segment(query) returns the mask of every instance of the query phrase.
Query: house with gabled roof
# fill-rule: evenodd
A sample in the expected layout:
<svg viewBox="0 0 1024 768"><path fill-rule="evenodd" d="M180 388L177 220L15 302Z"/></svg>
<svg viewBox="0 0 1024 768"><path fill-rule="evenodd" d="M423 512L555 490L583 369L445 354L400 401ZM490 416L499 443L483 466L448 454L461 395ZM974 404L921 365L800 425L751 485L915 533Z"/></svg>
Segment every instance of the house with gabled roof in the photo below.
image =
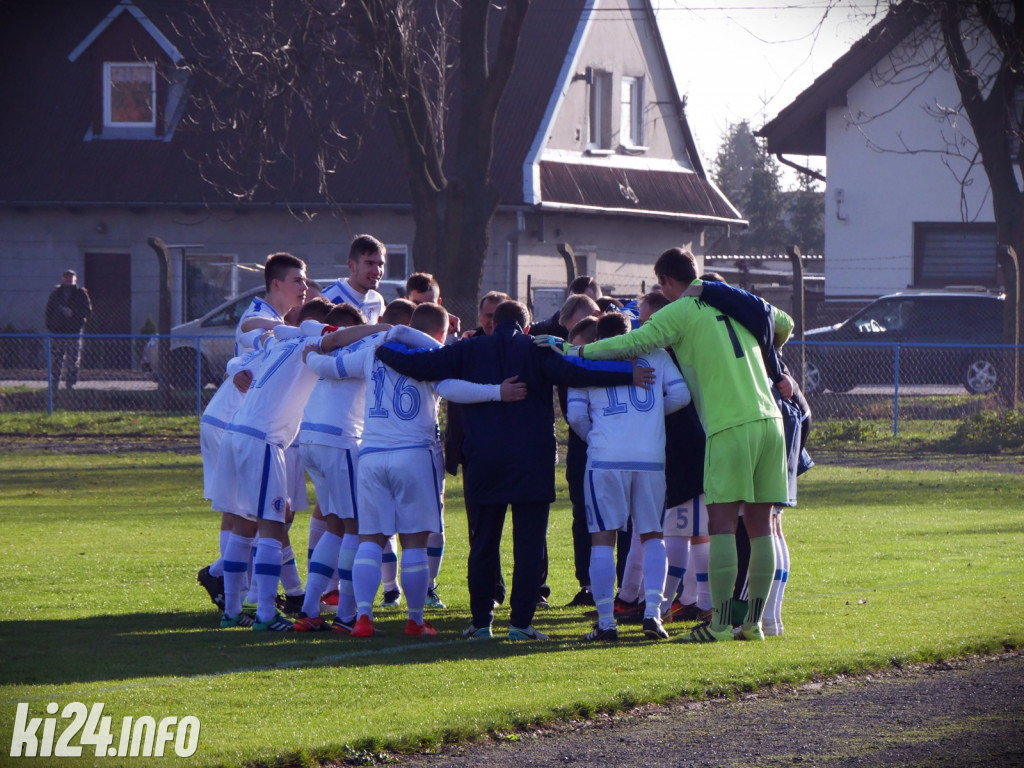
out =
<svg viewBox="0 0 1024 768"><path fill-rule="evenodd" d="M997 288L996 233L988 180L972 149L975 144L969 121L959 108L962 101L927 4L905 2L891 8L887 15L760 131L770 153L826 157L825 255L826 301L859 303L896 290L966 285Z"/></svg>
<svg viewBox="0 0 1024 768"><path fill-rule="evenodd" d="M172 320L193 319L217 300L262 282L256 265L269 253L285 249L308 261L310 276L344 275L348 244L355 233L372 232L389 246L388 277L401 279L416 269L409 193L395 145L383 116L363 131L359 150L331 176L329 196L317 189L318 179L297 167L273 188L261 188L250 198L231 198L207 183L193 159L215 149L216 138L187 125L193 85L183 64L198 54L181 18L185 5L146 0L82 0L71 4L23 3L6 9L0 31L0 66L18 75L5 90L6 107L0 115L0 326L40 330L46 297L64 268L74 268L92 295L95 313L87 332L134 333L157 311L158 262L146 239L157 236L171 246ZM706 227L745 226L743 218L708 178L688 127L649 0L535 0L524 24L516 65L499 113L492 175L502 198L493 224L481 292L497 289L532 302L545 286L565 288L567 264L619 293L636 293L651 283L653 259L665 248L686 243L700 254ZM472 319L476 307L454 307Z"/></svg>

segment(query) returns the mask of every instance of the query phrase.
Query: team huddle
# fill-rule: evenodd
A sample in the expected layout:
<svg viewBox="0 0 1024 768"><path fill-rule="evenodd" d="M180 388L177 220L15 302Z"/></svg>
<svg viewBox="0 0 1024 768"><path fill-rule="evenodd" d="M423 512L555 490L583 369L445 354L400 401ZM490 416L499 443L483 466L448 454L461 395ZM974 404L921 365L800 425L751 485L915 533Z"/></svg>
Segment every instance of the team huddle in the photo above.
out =
<svg viewBox="0 0 1024 768"><path fill-rule="evenodd" d="M443 608L436 586L444 550L444 474L462 467L469 535L468 582L472 623L462 634L469 640L493 637L494 609L506 598L499 548L506 513L512 508L513 566L508 639L547 640L532 624L536 608L547 604L547 522L555 491L554 387L571 430L566 469L573 509L574 552L580 591L571 604L593 606L594 626L582 641L618 641L619 624L635 621L649 639L666 639L668 621L700 621L684 641L758 640L782 633L781 603L788 572L788 553L780 526L781 508L795 504L796 474L811 464L803 448L810 411L776 354L794 327L789 316L748 293L696 276L694 257L680 248L665 251L654 266L660 288L635 302L635 309L599 311L592 279L581 278L557 315L531 329L527 307L495 291L480 301L480 328L466 333L441 305L437 281L422 272L410 278L406 298L386 305L377 288L387 251L377 238L359 234L350 245L349 274L321 291L306 278L304 262L286 252L270 255L265 265L266 296L254 299L236 328L235 355L199 423L205 495L221 516L219 559L199 572L199 580L222 612L219 626L374 637L374 605L383 582L383 606L407 605L406 635L435 636L424 609ZM303 587L288 534L295 512L307 508L305 472L317 492L310 526L307 577ZM450 403L443 453L437 424L441 397Z"/></svg>

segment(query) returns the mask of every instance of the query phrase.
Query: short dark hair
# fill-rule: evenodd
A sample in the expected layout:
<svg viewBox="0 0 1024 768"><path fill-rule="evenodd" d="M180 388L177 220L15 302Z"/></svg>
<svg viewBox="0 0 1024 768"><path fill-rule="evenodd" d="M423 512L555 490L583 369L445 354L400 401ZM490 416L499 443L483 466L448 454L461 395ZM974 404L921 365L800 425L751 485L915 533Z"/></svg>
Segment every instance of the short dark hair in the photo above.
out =
<svg viewBox="0 0 1024 768"><path fill-rule="evenodd" d="M316 297L306 302L299 311L297 319L297 323L301 323L305 320L311 319L323 323L334 306L330 301L321 297Z"/></svg>
<svg viewBox="0 0 1024 768"><path fill-rule="evenodd" d="M291 254L286 252L278 252L268 256L265 262L264 267L265 286L268 292L274 279L281 280L288 271L296 268L304 270L306 266L305 262Z"/></svg>
<svg viewBox="0 0 1024 768"><path fill-rule="evenodd" d="M727 284L727 281L720 273L711 271L703 273L700 277L701 281L707 281L716 282L720 283Z"/></svg>
<svg viewBox="0 0 1024 768"><path fill-rule="evenodd" d="M604 296L596 300L597 305L602 312L606 312L610 309L621 309L623 306L622 302L610 296Z"/></svg>
<svg viewBox="0 0 1024 768"><path fill-rule="evenodd" d="M363 325L367 323L366 318L358 308L343 302L335 305L330 311L324 321L326 324L338 326L344 325L351 326Z"/></svg>
<svg viewBox="0 0 1024 768"><path fill-rule="evenodd" d="M510 296L504 292L496 291L490 291L482 296L479 303L479 309L482 309L485 303L494 301L503 302L511 300Z"/></svg>
<svg viewBox="0 0 1024 768"><path fill-rule="evenodd" d="M522 329L526 329L530 322L530 316L528 308L521 302L509 299L504 301L495 308L494 321L496 325L505 322L516 322Z"/></svg>
<svg viewBox="0 0 1024 768"><path fill-rule="evenodd" d="M437 291L437 296L440 297L440 288L436 279L432 274L424 272L416 272L408 277L405 288L405 294L407 298L412 291L424 293L433 289Z"/></svg>
<svg viewBox="0 0 1024 768"><path fill-rule="evenodd" d="M380 253L382 256L386 255L386 248L381 241L369 234L359 234L354 237L351 244L348 259L350 261L358 261L359 257L366 254Z"/></svg>
<svg viewBox="0 0 1024 768"><path fill-rule="evenodd" d="M593 288L597 289L599 286L596 279L591 276L583 275L576 278L570 283L569 288L570 293L575 294L584 294L588 289Z"/></svg>
<svg viewBox="0 0 1024 768"><path fill-rule="evenodd" d="M687 286L696 279L696 260L693 254L680 247L673 247L662 253L658 258L654 267L655 274L660 282L663 277L669 277Z"/></svg>
<svg viewBox="0 0 1024 768"><path fill-rule="evenodd" d="M393 325L408 325L415 309L416 305L408 299L399 298L391 301L385 309L381 317L381 322Z"/></svg>
<svg viewBox="0 0 1024 768"><path fill-rule="evenodd" d="M573 328L569 330L568 340L571 341L580 335L590 332L596 332L596 327L598 323L598 319L593 316L588 316L583 318L575 324Z"/></svg>
<svg viewBox="0 0 1024 768"><path fill-rule="evenodd" d="M432 336L439 331L448 326L448 313L444 308L434 302L425 302L415 306L410 321L410 326Z"/></svg>
<svg viewBox="0 0 1024 768"><path fill-rule="evenodd" d="M597 320L597 333L598 339L608 338L625 334L630 330L630 323L625 314L617 312L610 312L601 315Z"/></svg>
<svg viewBox="0 0 1024 768"><path fill-rule="evenodd" d="M645 304L649 306L653 313L667 306L671 303L667 297L661 291L653 291L643 295L637 304L641 306Z"/></svg>

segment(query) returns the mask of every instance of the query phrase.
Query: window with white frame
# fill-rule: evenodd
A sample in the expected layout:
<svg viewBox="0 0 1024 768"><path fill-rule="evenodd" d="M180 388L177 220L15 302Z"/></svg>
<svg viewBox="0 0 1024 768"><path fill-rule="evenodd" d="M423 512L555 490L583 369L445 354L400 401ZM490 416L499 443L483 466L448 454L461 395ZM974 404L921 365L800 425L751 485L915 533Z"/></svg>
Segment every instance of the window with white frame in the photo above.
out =
<svg viewBox="0 0 1024 768"><path fill-rule="evenodd" d="M644 77L623 76L620 81L620 144L629 147L643 147L643 91Z"/></svg>
<svg viewBox="0 0 1024 768"><path fill-rule="evenodd" d="M408 246L404 244L386 244L387 253L385 259L385 274L384 279L404 280L412 273L410 256Z"/></svg>
<svg viewBox="0 0 1024 768"><path fill-rule="evenodd" d="M104 127L154 128L156 124L156 73L154 64L145 62L132 62L128 63L106 62L104 66Z"/></svg>
<svg viewBox="0 0 1024 768"><path fill-rule="evenodd" d="M590 68L588 72L589 92L588 123L588 149L595 150L611 150L612 84L612 73Z"/></svg>

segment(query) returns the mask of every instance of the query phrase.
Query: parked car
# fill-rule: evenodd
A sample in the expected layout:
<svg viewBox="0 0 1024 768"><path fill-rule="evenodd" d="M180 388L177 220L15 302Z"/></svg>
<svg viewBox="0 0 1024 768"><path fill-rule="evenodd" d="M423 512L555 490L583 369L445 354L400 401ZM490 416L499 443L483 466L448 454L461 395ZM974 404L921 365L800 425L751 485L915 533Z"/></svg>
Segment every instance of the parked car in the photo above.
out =
<svg viewBox="0 0 1024 768"><path fill-rule="evenodd" d="M815 394L828 390L842 394L861 384L893 384L895 379L894 346L900 343L899 384L962 384L971 394L990 394L999 387L1004 376L1006 351L981 345L1001 345L1005 297L998 293L937 291L900 292L879 298L848 319L833 326L808 330L805 334L806 346L803 388L806 394Z"/></svg>
<svg viewBox="0 0 1024 768"><path fill-rule="evenodd" d="M199 348L200 381L202 386L210 384L218 385L223 379L226 364L234 354L234 332L242 315L257 295L265 293L264 286L258 286L226 301L198 319L172 327L167 381L174 388L190 388L196 386L197 336ZM157 336L148 341L141 358L141 368L155 380L160 380ZM405 295L405 280L381 280L378 288L387 303ZM316 280L323 287L333 283L335 278Z"/></svg>

